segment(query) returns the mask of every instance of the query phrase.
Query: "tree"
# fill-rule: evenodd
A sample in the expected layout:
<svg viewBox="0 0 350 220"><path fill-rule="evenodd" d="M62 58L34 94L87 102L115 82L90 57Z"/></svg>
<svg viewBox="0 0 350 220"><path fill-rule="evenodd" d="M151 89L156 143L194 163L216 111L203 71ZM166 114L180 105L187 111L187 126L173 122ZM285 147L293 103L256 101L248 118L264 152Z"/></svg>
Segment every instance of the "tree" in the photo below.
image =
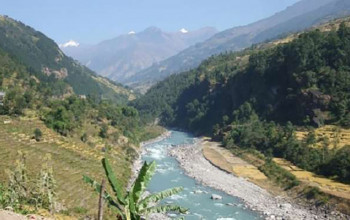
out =
<svg viewBox="0 0 350 220"><path fill-rule="evenodd" d="M156 168L156 164L154 161L150 163L145 162L142 167L138 176L128 192L124 194L120 185L107 159L105 157L102 162L108 181L115 195L109 194L106 189L103 194L103 197L106 201L117 213L118 218L124 220L140 220L142 216L146 216L151 213L165 213L170 211L182 213L186 213L187 209L174 205L157 205L162 199L169 197L182 191L183 187L177 187L165 190L164 191L149 195L145 197L142 196L151 180ZM84 175L83 180L92 186L96 192L101 193L101 185L91 178Z"/></svg>

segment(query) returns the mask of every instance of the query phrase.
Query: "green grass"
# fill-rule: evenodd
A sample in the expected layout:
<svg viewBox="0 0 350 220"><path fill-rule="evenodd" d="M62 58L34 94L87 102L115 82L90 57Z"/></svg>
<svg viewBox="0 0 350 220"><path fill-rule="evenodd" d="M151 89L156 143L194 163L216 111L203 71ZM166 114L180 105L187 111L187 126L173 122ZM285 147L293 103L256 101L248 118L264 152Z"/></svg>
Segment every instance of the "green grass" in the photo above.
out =
<svg viewBox="0 0 350 220"><path fill-rule="evenodd" d="M270 179L274 181L276 183L284 188L285 190L290 189L294 187L299 185L300 183L295 176L286 170L282 168L274 162L271 160L267 159L264 165L260 166L259 169L261 171Z"/></svg>
<svg viewBox="0 0 350 220"><path fill-rule="evenodd" d="M317 201L317 205L321 205L326 204L329 200L330 199L328 195L324 193L317 187L310 187L312 186L305 188L305 194L307 199L311 200L312 199Z"/></svg>

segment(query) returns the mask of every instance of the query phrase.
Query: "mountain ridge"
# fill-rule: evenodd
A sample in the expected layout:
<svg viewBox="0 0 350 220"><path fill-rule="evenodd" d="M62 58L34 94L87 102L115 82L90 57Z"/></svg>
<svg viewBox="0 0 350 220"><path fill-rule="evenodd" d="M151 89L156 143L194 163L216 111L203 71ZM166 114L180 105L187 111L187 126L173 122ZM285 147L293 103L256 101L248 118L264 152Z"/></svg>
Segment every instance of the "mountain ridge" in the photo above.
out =
<svg viewBox="0 0 350 220"><path fill-rule="evenodd" d="M82 47L78 47L60 48L67 54L73 57L94 70L101 75L122 83L128 83L128 78L132 76L137 72L150 66L155 63L174 55L184 49L196 43L207 39L218 31L212 27L205 27L198 30L191 31L185 30L187 31L180 30L176 32L165 32L157 27L151 26L142 31L137 33L133 31L108 40L103 41L95 45L86 45Z"/></svg>
<svg viewBox="0 0 350 220"><path fill-rule="evenodd" d="M266 40L275 38L283 34L287 34L291 32L296 32L327 21L350 14L350 6L348 1L344 0L324 0L320 1L312 0L311 1L303 0L270 17L261 20L248 25L232 28L218 33L206 41L190 47L171 57L140 72L130 79L133 82L129 85L144 91L156 82L172 74L192 69L199 65L201 61L213 55L230 51L236 51L250 46L250 45L262 42Z"/></svg>

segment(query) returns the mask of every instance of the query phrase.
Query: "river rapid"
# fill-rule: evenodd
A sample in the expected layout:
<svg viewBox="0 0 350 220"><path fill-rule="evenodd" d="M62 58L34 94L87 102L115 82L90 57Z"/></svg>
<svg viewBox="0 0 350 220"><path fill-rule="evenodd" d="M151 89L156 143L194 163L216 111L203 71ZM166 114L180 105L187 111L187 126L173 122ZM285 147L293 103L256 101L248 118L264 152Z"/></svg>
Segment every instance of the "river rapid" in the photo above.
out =
<svg viewBox="0 0 350 220"><path fill-rule="evenodd" d="M193 220L202 219L213 220L217 219L226 220L247 220L262 219L259 213L249 210L240 199L229 195L217 190L202 185L196 182L192 177L187 177L175 158L169 156L168 151L172 148L177 147L180 145L189 145L194 143L196 139L188 133L176 131L171 131L171 134L167 138L148 144L144 145L143 154L141 159L144 161L156 161L157 165L156 172L149 186L148 191L153 192L158 192L173 187L181 186L184 187L184 191L163 201L164 204L175 204L180 205L189 209L189 214L182 216L186 219ZM211 197L213 193L222 197L220 200L212 200ZM169 217L181 217L173 214L169 214Z"/></svg>

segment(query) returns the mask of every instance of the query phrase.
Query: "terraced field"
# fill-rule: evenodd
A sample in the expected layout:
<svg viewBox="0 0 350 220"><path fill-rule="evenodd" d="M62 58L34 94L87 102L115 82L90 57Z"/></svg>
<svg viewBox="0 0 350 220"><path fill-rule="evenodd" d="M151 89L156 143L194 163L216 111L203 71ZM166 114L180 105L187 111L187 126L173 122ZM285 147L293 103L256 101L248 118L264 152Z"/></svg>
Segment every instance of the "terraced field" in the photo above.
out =
<svg viewBox="0 0 350 220"><path fill-rule="evenodd" d="M330 149L337 148L341 148L347 145L350 145L350 129L346 129L340 128L336 126L331 125L327 125L317 129L315 131L316 136L318 140L314 147L322 147L322 138L328 138L329 142L329 147ZM308 132L304 131L297 131L296 133L296 137L300 140L302 140L306 138L308 134Z"/></svg>
<svg viewBox="0 0 350 220"><path fill-rule="evenodd" d="M339 197L347 199L350 199L350 185L345 184L337 182L328 178L326 178L304 170L299 168L288 161L284 159L280 158L274 158L273 160L280 166L293 174L297 177L297 179L311 186L319 187L323 192Z"/></svg>
<svg viewBox="0 0 350 220"><path fill-rule="evenodd" d="M97 196L92 191L90 187L83 183L82 178L82 174L87 174L97 179L101 179L104 173L100 161L105 153L99 148L90 146L80 141L70 138L62 137L47 127L39 120L35 118L29 118L23 119L0 116L0 178L1 182L5 182L7 178L5 173L5 169L10 168L16 159L18 150L26 153L27 157L27 167L31 175L36 175L40 169L42 159L48 152L52 155L54 170L54 175L57 182L57 189L59 200L64 206L68 208L83 207L89 210L88 214L95 214L95 210L97 206ZM130 167L131 163L125 158L125 154L121 148L114 147L113 151L108 151L111 158L118 177L126 185L130 175ZM39 128L43 134L43 139L39 142L32 139L34 128Z"/></svg>

